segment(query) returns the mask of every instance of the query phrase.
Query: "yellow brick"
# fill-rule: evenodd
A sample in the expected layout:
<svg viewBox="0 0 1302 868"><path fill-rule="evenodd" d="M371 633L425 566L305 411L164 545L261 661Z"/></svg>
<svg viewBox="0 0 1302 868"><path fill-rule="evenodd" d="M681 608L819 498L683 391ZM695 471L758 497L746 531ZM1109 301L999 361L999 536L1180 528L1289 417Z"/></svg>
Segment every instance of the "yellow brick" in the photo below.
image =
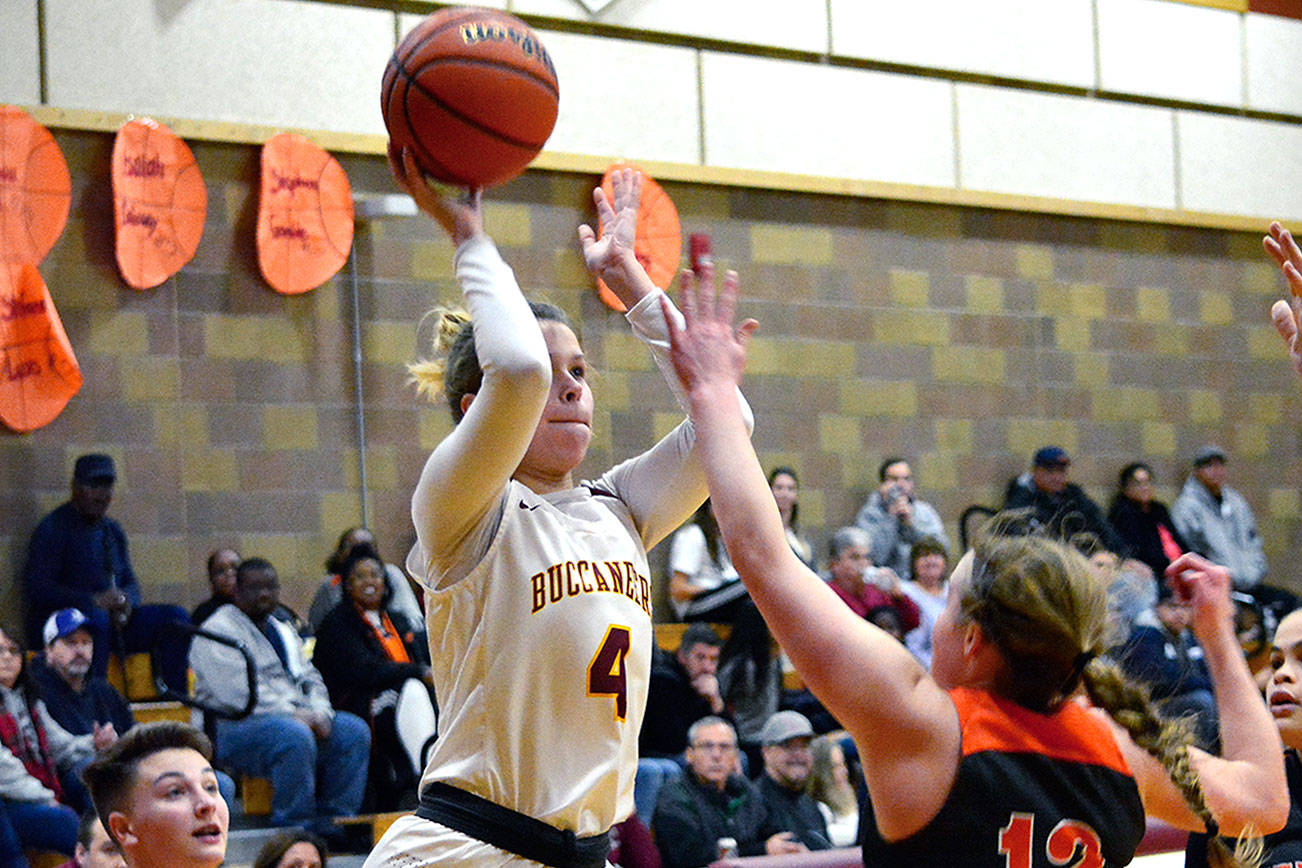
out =
<svg viewBox="0 0 1302 868"><path fill-rule="evenodd" d="M455 279L453 260L455 251L450 241L443 238L434 240L420 240L412 243L411 265L412 277L419 281L443 281Z"/></svg>
<svg viewBox="0 0 1302 868"><path fill-rule="evenodd" d="M527 205L511 204L494 201L486 201L483 206L484 224L499 247L528 247L531 243L531 210Z"/></svg>
<svg viewBox="0 0 1302 868"><path fill-rule="evenodd" d="M902 310L894 309L876 311L870 315L874 338L878 343L891 344L941 346L949 344L949 319L933 310Z"/></svg>
<svg viewBox="0 0 1302 868"><path fill-rule="evenodd" d="M92 352L115 356L134 358L147 355L148 350L148 329L146 317L143 313L124 311L106 311L92 313L88 345Z"/></svg>
<svg viewBox="0 0 1302 868"><path fill-rule="evenodd" d="M340 292L326 291L329 287L328 283L321 287L322 291L312 292L310 297L312 317L319 323L337 323L341 318ZM344 278L336 278L337 281Z"/></svg>
<svg viewBox="0 0 1302 868"><path fill-rule="evenodd" d="M614 412L626 411L632 409L628 375L622 371L607 371L603 370L597 372L592 378L592 386L597 406L607 411Z"/></svg>
<svg viewBox="0 0 1302 868"><path fill-rule="evenodd" d="M1001 313L1004 309L1004 286L1002 280L995 278L977 275L966 275L965 280L966 306L968 311L978 313Z"/></svg>
<svg viewBox="0 0 1302 868"><path fill-rule="evenodd" d="M924 307L928 306L929 276L928 272L899 269L890 269L889 280L891 296L894 303L901 306Z"/></svg>
<svg viewBox="0 0 1302 868"><path fill-rule="evenodd" d="M575 249L558 249L553 252L552 267L553 278L556 286L563 287L575 286L580 287L587 292L595 292L595 282L589 273L579 250ZM676 273L676 269L670 271L671 278Z"/></svg>
<svg viewBox="0 0 1302 868"><path fill-rule="evenodd" d="M1139 287L1136 294L1137 312L1137 318L1142 321L1149 322L1168 322L1170 318L1170 295L1168 289L1149 287Z"/></svg>
<svg viewBox="0 0 1302 868"><path fill-rule="evenodd" d="M1074 369L1074 379L1077 384L1092 389L1100 389L1106 386L1108 382L1108 360L1106 354L1100 353L1079 352L1072 357Z"/></svg>
<svg viewBox="0 0 1302 868"><path fill-rule="evenodd" d="M1222 418L1222 413L1219 394L1208 390L1191 389L1188 394L1189 422L1196 424L1202 424L1220 422Z"/></svg>
<svg viewBox="0 0 1302 868"><path fill-rule="evenodd" d="M677 184L672 191L672 196L679 214L690 215L694 220L716 222L733 218L730 192L727 188L690 184ZM572 207L572 190L567 184L561 204L567 207ZM683 229L685 235L689 230L685 225Z"/></svg>
<svg viewBox="0 0 1302 868"><path fill-rule="evenodd" d="M1270 361L1280 361L1287 358L1287 352L1285 344L1276 331L1264 319L1261 327L1247 329L1247 351L1250 358Z"/></svg>
<svg viewBox="0 0 1302 868"><path fill-rule="evenodd" d="M1233 321L1233 314L1231 300L1229 293L1221 291L1204 291L1199 294L1199 313L1200 319L1204 324L1219 325L1224 325Z"/></svg>
<svg viewBox="0 0 1302 868"><path fill-rule="evenodd" d="M389 321L376 321L362 324L362 343L363 357L366 361L374 363L386 363L399 368L414 360L418 354L416 343L417 331L411 324Z"/></svg>
<svg viewBox="0 0 1302 868"><path fill-rule="evenodd" d="M1045 245L1033 245L1021 244L1016 247L1016 262L1017 272L1020 277L1027 278L1052 279L1053 275L1054 262L1052 249Z"/></svg>
<svg viewBox="0 0 1302 868"><path fill-rule="evenodd" d="M1001 349L970 346L941 346L932 349L932 368L934 378L939 381L978 384L995 384L1003 382L1005 375L1005 354Z"/></svg>
<svg viewBox="0 0 1302 868"><path fill-rule="evenodd" d="M841 379L839 383L839 407L842 413L857 417L882 416L909 417L917 414L917 397L915 384L911 382L867 381L856 379Z"/></svg>
<svg viewBox="0 0 1302 868"><path fill-rule="evenodd" d="M854 454L862 451L862 444L859 420L845 416L828 414L820 416L818 420L820 449L825 452L836 454Z"/></svg>
<svg viewBox="0 0 1302 868"><path fill-rule="evenodd" d="M746 376L789 373L781 367L780 360L779 345L777 341L770 339L754 337L749 344L746 365Z"/></svg>
<svg viewBox="0 0 1302 868"><path fill-rule="evenodd" d="M310 543L296 535L282 534L242 534L239 543L239 550L243 553L255 553L271 562L282 581L282 600L286 601L285 584L295 575L318 576L321 570L319 552L314 564L310 558ZM330 547L344 528L357 522L351 520L328 534Z"/></svg>
<svg viewBox="0 0 1302 868"><path fill-rule="evenodd" d="M590 453L597 450L611 450L613 446L611 411L606 403L599 400L598 409L594 409L593 420L593 432L590 444Z"/></svg>
<svg viewBox="0 0 1302 868"><path fill-rule="evenodd" d="M196 447L207 446L208 440L207 405L192 403L169 403L155 409L153 413L155 437L159 445L186 445Z"/></svg>
<svg viewBox="0 0 1302 868"><path fill-rule="evenodd" d="M1057 348L1070 352L1082 352L1090 349L1090 329L1088 321L1072 317L1061 317L1054 320L1055 340Z"/></svg>
<svg viewBox="0 0 1302 868"><path fill-rule="evenodd" d="M856 350L854 345L847 342L806 340L786 340L777 345L779 366L781 370L800 373L800 377L817 377L836 378L845 376L853 370Z"/></svg>
<svg viewBox="0 0 1302 868"><path fill-rule="evenodd" d="M396 491L399 486L399 479L397 450L396 446L389 445L381 446L369 445L366 452L368 489L375 491Z"/></svg>
<svg viewBox="0 0 1302 868"><path fill-rule="evenodd" d="M1235 445L1233 451L1236 457L1240 457L1244 459L1259 459L1269 454L1268 430L1265 426L1240 423L1235 426L1234 435Z"/></svg>
<svg viewBox="0 0 1302 868"><path fill-rule="evenodd" d="M1097 319L1106 316L1106 292L1103 286L1098 284L1080 283L1063 284L1044 282L1036 290L1036 306L1039 313L1052 316L1068 316L1089 319Z"/></svg>
<svg viewBox="0 0 1302 868"><path fill-rule="evenodd" d="M805 227L771 223L758 223L751 226L751 251L753 261L757 263L803 265L829 265L832 261L833 236L829 229Z"/></svg>
<svg viewBox="0 0 1302 868"><path fill-rule="evenodd" d="M308 450L318 448L318 419L316 407L312 405L274 405L265 407L263 413L263 445L269 449Z"/></svg>
<svg viewBox="0 0 1302 868"><path fill-rule="evenodd" d="M1091 400L1092 414L1095 419L1103 421L1133 421L1152 420L1160 418L1159 394L1158 390L1127 386L1095 390L1091 392Z"/></svg>
<svg viewBox="0 0 1302 868"><path fill-rule="evenodd" d="M132 535L130 553L135 573L144 581L161 579L178 576L178 565L186 565L188 557L186 541L184 537L167 537Z"/></svg>
<svg viewBox="0 0 1302 868"><path fill-rule="evenodd" d="M613 370L634 371L645 371L653 368L653 362L644 345L627 330L606 332L602 337L606 368Z"/></svg>
<svg viewBox="0 0 1302 868"><path fill-rule="evenodd" d="M360 497L359 492L355 491L332 491L322 492L320 496L320 520L319 533L325 537L337 537L342 530L359 524L361 519Z"/></svg>
<svg viewBox="0 0 1302 868"><path fill-rule="evenodd" d="M248 316L210 315L204 318L205 346L206 354L214 358L247 359L275 362L303 362L308 360L311 326L296 326L285 318Z"/></svg>
<svg viewBox="0 0 1302 868"><path fill-rule="evenodd" d="M361 483L360 465L357 448L345 448L339 450L339 465L343 473L343 487L352 490L360 489Z"/></svg>
<svg viewBox="0 0 1302 868"><path fill-rule="evenodd" d="M1278 268L1268 260L1249 262L1243 265L1240 286L1250 293L1275 297L1287 297L1288 290Z"/></svg>
<svg viewBox="0 0 1302 868"><path fill-rule="evenodd" d="M175 401L179 393L180 368L178 359L158 357L143 356L134 359L128 364L122 366L120 373L123 395L128 403L144 402Z"/></svg>
<svg viewBox="0 0 1302 868"><path fill-rule="evenodd" d="M1009 449L1014 455L1023 456L1028 468L1032 456L1037 449L1046 445L1057 445L1063 448L1070 454L1078 453L1078 432L1074 422L1060 419L1010 419L1008 426L1008 441Z"/></svg>
<svg viewBox="0 0 1302 868"><path fill-rule="evenodd" d="M1156 331L1153 352L1158 355L1167 356L1184 356L1189 353L1190 341L1189 337L1190 332L1187 327L1169 323Z"/></svg>
<svg viewBox="0 0 1302 868"><path fill-rule="evenodd" d="M817 527L826 527L826 504L823 491L815 489L802 490L799 495L800 521L802 526Z"/></svg>
<svg viewBox="0 0 1302 868"><path fill-rule="evenodd" d="M652 415L653 431L653 437L657 442L668 434L683 421L683 415L678 412L657 412Z"/></svg>
<svg viewBox="0 0 1302 868"><path fill-rule="evenodd" d="M1280 397L1276 395L1255 395L1248 395L1249 419L1254 423L1266 425L1280 424L1283 416Z"/></svg>
<svg viewBox="0 0 1302 868"><path fill-rule="evenodd" d="M1176 426L1170 423L1155 421L1144 421L1141 426L1141 442L1144 455L1159 457L1170 457L1176 454Z"/></svg>
<svg viewBox="0 0 1302 868"><path fill-rule="evenodd" d="M1296 519L1302 515L1302 494L1295 488L1274 488L1269 491L1268 500L1268 514L1274 519Z"/></svg>
<svg viewBox="0 0 1302 868"><path fill-rule="evenodd" d="M418 432L418 441L422 449L430 451L449 434L454 426L449 409L441 399L437 405L431 404L421 409L419 414L417 426Z"/></svg>
<svg viewBox="0 0 1302 868"><path fill-rule="evenodd" d="M964 419L936 419L935 424L935 434L937 443L948 452L955 454L970 454L974 451L972 421Z"/></svg>
<svg viewBox="0 0 1302 868"><path fill-rule="evenodd" d="M182 489L187 492L204 491L235 491L239 489L239 472L235 455L230 451L215 449L185 449L182 454Z"/></svg>
<svg viewBox="0 0 1302 868"><path fill-rule="evenodd" d="M934 490L954 489L959 486L958 464L956 455L948 450L944 452L928 453L920 456L917 462L917 470L929 489Z"/></svg>

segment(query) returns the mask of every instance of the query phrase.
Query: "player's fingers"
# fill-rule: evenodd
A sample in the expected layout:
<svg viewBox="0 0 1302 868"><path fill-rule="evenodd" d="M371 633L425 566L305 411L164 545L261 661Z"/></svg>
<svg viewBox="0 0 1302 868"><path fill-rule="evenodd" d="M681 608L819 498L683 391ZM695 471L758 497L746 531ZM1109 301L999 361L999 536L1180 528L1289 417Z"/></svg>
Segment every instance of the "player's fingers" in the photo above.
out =
<svg viewBox="0 0 1302 868"><path fill-rule="evenodd" d="M739 289L739 276L735 270L729 270L725 272L723 286L718 299L718 319L725 324L731 325L734 317Z"/></svg>
<svg viewBox="0 0 1302 868"><path fill-rule="evenodd" d="M748 318L736 328L734 332L738 342L741 346L744 352L748 351L749 342L753 334L758 330L759 326L758 321L752 318Z"/></svg>
<svg viewBox="0 0 1302 868"><path fill-rule="evenodd" d="M1294 316L1292 308L1288 302L1282 300L1274 302L1270 314L1272 323L1281 337L1292 350L1297 334L1298 326Z"/></svg>
<svg viewBox="0 0 1302 868"><path fill-rule="evenodd" d="M680 303L681 311L688 326L695 322L697 311L697 290L694 271L684 268L680 273Z"/></svg>
<svg viewBox="0 0 1302 868"><path fill-rule="evenodd" d="M713 319L717 316L716 307L716 296L714 282L714 263L706 261L699 265L696 273L697 305L697 312L703 318Z"/></svg>
<svg viewBox="0 0 1302 868"><path fill-rule="evenodd" d="M604 190L601 186L596 186L593 191L593 200L597 211L598 219L598 225L601 227L608 226L610 222L614 219L615 211Z"/></svg>
<svg viewBox="0 0 1302 868"><path fill-rule="evenodd" d="M1295 298L1302 296L1302 270L1292 262L1286 262L1283 266L1283 272L1289 284L1291 293Z"/></svg>

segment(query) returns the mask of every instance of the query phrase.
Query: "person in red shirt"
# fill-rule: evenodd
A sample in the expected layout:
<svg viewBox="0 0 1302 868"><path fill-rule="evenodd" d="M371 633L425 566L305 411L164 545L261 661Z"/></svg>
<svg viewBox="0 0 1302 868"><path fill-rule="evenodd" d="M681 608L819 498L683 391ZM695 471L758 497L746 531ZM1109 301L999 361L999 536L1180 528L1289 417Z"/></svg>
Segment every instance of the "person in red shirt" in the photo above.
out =
<svg viewBox="0 0 1302 868"><path fill-rule="evenodd" d="M869 555L870 539L868 533L858 527L848 526L835 531L829 543L829 583L835 593L859 616L866 619L871 611L881 606L889 606L898 613L901 626L905 633L919 626L920 614L918 606L902 591L898 575L889 568L874 566Z"/></svg>

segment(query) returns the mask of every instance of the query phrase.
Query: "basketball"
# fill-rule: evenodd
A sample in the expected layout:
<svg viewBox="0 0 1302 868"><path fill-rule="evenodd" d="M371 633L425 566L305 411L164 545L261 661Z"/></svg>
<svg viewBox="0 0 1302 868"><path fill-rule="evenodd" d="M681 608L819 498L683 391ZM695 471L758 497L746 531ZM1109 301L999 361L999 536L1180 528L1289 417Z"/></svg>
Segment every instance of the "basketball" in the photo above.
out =
<svg viewBox="0 0 1302 868"><path fill-rule="evenodd" d="M388 63L382 82L381 106L392 148L410 147L420 168L435 180L466 187L487 187L503 183L519 175L543 147L555 124L558 107L558 85L551 59L530 26L503 11L474 7L454 7L432 13L405 37Z"/></svg>

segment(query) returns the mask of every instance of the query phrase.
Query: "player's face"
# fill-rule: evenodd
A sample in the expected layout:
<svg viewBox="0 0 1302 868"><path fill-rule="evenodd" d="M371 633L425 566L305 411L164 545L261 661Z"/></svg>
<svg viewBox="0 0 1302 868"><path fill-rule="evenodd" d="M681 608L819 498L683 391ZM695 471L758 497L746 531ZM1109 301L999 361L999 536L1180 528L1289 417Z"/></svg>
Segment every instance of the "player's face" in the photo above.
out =
<svg viewBox="0 0 1302 868"><path fill-rule="evenodd" d="M90 846L86 847L79 842L76 847L76 863L79 868L125 868L125 860L119 847L106 832L101 823L95 822L92 828Z"/></svg>
<svg viewBox="0 0 1302 868"><path fill-rule="evenodd" d="M224 861L229 819L228 809L218 790L216 777L208 761L195 750L188 748L168 748L146 757L137 768L137 778L129 799L128 811L111 813L109 820L122 847L135 864L162 864L200 868L219 865Z"/></svg>
<svg viewBox="0 0 1302 868"><path fill-rule="evenodd" d="M584 459L592 437L593 397L588 381L588 370L581 346L570 328L556 321L541 321L541 326L552 364L552 382L547 401L532 440L517 472L521 476L560 481L576 468Z"/></svg>
<svg viewBox="0 0 1302 868"><path fill-rule="evenodd" d="M1278 626L1271 651L1270 668L1271 676L1266 686L1265 695L1283 741L1287 747L1302 751L1302 612L1294 612L1283 619Z"/></svg>
<svg viewBox="0 0 1302 868"><path fill-rule="evenodd" d="M946 690L960 685L963 660L963 644L966 627L960 608L962 591L970 580L973 556L969 551L959 562L950 578L946 604L933 625L932 641L933 655L931 673L938 685Z"/></svg>

